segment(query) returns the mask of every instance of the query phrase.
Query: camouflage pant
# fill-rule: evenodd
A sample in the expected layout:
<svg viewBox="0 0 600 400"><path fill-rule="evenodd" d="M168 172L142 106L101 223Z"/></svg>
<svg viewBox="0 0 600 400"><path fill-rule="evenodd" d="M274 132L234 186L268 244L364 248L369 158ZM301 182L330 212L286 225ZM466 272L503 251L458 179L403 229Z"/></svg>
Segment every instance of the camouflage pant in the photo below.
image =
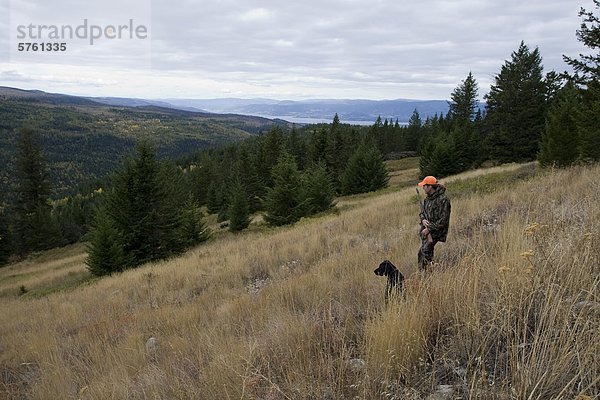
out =
<svg viewBox="0 0 600 400"><path fill-rule="evenodd" d="M437 241L434 240L431 244L428 243L426 238L422 239L422 243L418 253L418 264L419 270L425 270L429 264L433 261L434 253L434 248Z"/></svg>

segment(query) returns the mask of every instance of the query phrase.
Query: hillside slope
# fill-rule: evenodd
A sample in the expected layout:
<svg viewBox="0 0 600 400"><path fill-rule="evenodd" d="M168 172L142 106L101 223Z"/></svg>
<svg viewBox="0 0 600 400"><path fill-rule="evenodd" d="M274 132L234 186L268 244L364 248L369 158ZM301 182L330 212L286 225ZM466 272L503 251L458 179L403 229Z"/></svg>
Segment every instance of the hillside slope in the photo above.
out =
<svg viewBox="0 0 600 400"><path fill-rule="evenodd" d="M279 123L265 118L237 115L226 115L191 112L154 106L136 107L113 106L101 104L85 98L65 95L0 87L0 191L7 191L13 177L10 173L14 161L18 130L25 126L31 127L40 135L43 149L50 170L56 195L64 194L82 182L89 182L114 170L121 161L123 156L132 152L137 140L144 138L155 142L160 156L177 157L201 148L222 144L256 135Z"/></svg>
<svg viewBox="0 0 600 400"><path fill-rule="evenodd" d="M81 248L66 249L61 259L56 253L0 270L0 397L43 399L66 398L97 399L149 398L240 399L422 399L441 389L452 392L451 398L498 399L575 399L578 395L594 397L600 393L600 293L600 245L599 166L539 171L534 164L514 165L466 173L445 180L453 206L449 241L435 249L438 262L430 275L415 272L418 245L414 188L404 188L343 199L339 213L301 221L297 226L274 229L258 228L240 235L224 235L178 258L52 293L30 295L28 289L68 275L85 274ZM408 276L405 298L383 305L384 281L372 273L382 259L390 259Z"/></svg>

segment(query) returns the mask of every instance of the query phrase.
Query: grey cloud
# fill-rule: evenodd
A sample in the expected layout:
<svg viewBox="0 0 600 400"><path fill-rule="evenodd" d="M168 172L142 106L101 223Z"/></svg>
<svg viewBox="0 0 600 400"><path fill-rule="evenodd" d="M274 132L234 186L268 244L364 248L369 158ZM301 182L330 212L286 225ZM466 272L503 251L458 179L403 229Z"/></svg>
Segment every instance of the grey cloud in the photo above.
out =
<svg viewBox="0 0 600 400"><path fill-rule="evenodd" d="M471 70L479 82L489 82L523 39L531 47L539 46L547 69L562 68L562 54L579 50L574 33L579 24L577 3L563 0L508 0L500 2L493 0L471 0L449 1L433 0L405 1L311 0L286 2L265 0L215 0L167 2L147 0L138 3L141 9L148 9L150 14L151 47L135 46L99 46L92 52L78 51L70 61L101 66L105 63L129 67L138 59L144 60L151 50L152 67L156 74L186 73L191 77L253 84L258 87L275 88L282 85L296 85L300 88L321 88L325 91L356 89L363 87L375 96L376 91L387 87L388 92L398 89L398 97L404 97L403 90L411 85L420 89L428 85L440 96L446 96ZM57 0L73 6L69 16L76 17L82 13L103 15L107 8L106 3L98 3L94 6L74 0ZM50 18L49 7L35 6L43 0L29 0L32 16ZM120 11L111 15L127 15L130 9L117 7Z"/></svg>
<svg viewBox="0 0 600 400"><path fill-rule="evenodd" d="M11 82L32 82L35 80L34 79L19 72L14 70L9 70L5 71L0 71L0 80L1 82L5 82L5 84Z"/></svg>

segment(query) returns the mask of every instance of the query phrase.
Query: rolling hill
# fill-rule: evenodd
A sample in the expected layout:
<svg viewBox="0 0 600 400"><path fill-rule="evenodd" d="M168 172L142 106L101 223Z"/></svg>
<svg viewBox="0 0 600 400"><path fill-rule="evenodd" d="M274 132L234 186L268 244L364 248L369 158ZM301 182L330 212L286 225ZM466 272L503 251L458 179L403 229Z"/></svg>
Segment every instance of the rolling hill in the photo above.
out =
<svg viewBox="0 0 600 400"><path fill-rule="evenodd" d="M119 164L123 156L131 152L137 140L148 139L156 144L159 156L179 157L199 149L239 140L264 132L274 125L287 123L258 117L231 114L223 115L188 111L143 103L136 106L110 105L80 97L0 87L0 192L7 193L13 179L12 174L18 130L26 126L33 128L40 136L45 157L49 166L56 197L67 193L79 184L92 181L109 173Z"/></svg>

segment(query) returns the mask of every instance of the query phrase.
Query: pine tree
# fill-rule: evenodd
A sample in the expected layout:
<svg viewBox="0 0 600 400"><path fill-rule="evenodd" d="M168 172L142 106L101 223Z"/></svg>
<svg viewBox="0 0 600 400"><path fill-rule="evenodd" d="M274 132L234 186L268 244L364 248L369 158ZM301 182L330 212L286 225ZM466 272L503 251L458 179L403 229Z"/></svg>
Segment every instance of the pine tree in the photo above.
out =
<svg viewBox="0 0 600 400"><path fill-rule="evenodd" d="M327 151L329 147L329 137L327 129L324 127L316 127L311 133L309 138L308 151L309 155L308 159L310 163L315 164L322 162L326 162L327 155Z"/></svg>
<svg viewBox="0 0 600 400"><path fill-rule="evenodd" d="M287 153L283 153L274 167L272 173L272 177L274 184L273 188L268 191L265 202L265 210L266 208L265 220L271 225L284 225L293 223L300 219L304 214L301 189L301 177L294 159Z"/></svg>
<svg viewBox="0 0 600 400"><path fill-rule="evenodd" d="M203 214L198 204L194 201L192 197L188 197L181 209L181 213L180 218L181 222L177 230L177 235L181 246L178 250L180 251L198 244L208 239L210 235L210 232L203 221Z"/></svg>
<svg viewBox="0 0 600 400"><path fill-rule="evenodd" d="M273 182L271 172L274 166L278 161L279 157L284 151L286 142L282 128L277 125L269 130L265 136L260 139L262 139L258 163L258 173L264 187L273 187Z"/></svg>
<svg viewBox="0 0 600 400"><path fill-rule="evenodd" d="M259 210L261 206L261 198L265 190L262 185L257 172L255 161L246 148L241 147L238 160L233 170L233 176L239 179L247 199L248 209L248 213L251 214ZM302 158L305 156L305 149L299 147L297 152L298 156ZM297 141L301 142L299 137Z"/></svg>
<svg viewBox="0 0 600 400"><path fill-rule="evenodd" d="M531 51L522 41L518 50L512 53L510 61L506 61L500 72L495 78L495 84L491 86L490 92L486 96L487 124L490 131L489 140L492 157L502 162L530 160L535 158L538 152L538 143L544 128L546 109L546 97L547 89L543 77L542 59L538 47Z"/></svg>
<svg viewBox="0 0 600 400"><path fill-rule="evenodd" d="M88 249L88 256L85 262L90 272L94 275L98 276L107 275L121 271L131 265L133 260L128 259L124 250L123 235L114 225L113 221L107 214L105 208L97 212L91 229L88 238L87 251Z"/></svg>
<svg viewBox="0 0 600 400"><path fill-rule="evenodd" d="M312 166L304 172L302 179L302 184L303 188L302 193L304 197L304 201L306 206L306 211L307 215L310 215L325 211L329 209L333 206L333 201L335 193L331 179L324 164L320 163Z"/></svg>
<svg viewBox="0 0 600 400"><path fill-rule="evenodd" d="M444 177L455 173L459 171L459 169L456 163L456 150L454 140L450 135L446 137L440 137L436 142L431 158L430 168L429 174L439 177Z"/></svg>
<svg viewBox="0 0 600 400"><path fill-rule="evenodd" d="M454 167L454 172L461 172L472 168L476 163L478 156L475 125L474 121L478 114L479 109L478 102L478 85L471 72L470 72L465 80L455 89L451 95L452 100L449 104L449 117L452 122L453 128L450 135L453 146L447 144L443 144L445 151L453 149L454 154L450 154Z"/></svg>
<svg viewBox="0 0 600 400"><path fill-rule="evenodd" d="M435 141L433 138L429 138L422 146L421 150L421 154L419 158L419 162L420 176L421 179L427 176L431 175L435 176L435 173L433 160L433 156L436 148Z"/></svg>
<svg viewBox="0 0 600 400"><path fill-rule="evenodd" d="M306 142L303 137L300 136L295 126L293 126L291 131L287 138L287 142L286 147L294 158L295 159L299 169L304 169L307 161L307 147ZM247 173L245 171L244 175Z"/></svg>
<svg viewBox="0 0 600 400"><path fill-rule="evenodd" d="M579 59L570 57L563 55L563 59L574 68L575 72L574 80L578 83L584 85L591 81L600 81L600 51L595 54L587 55L580 54ZM591 11L580 8L579 16L584 18L580 28L576 33L577 39L588 48L594 50L600 49L600 16L596 15ZM596 10L600 10L600 0L593 0Z"/></svg>
<svg viewBox="0 0 600 400"><path fill-rule="evenodd" d="M215 159L206 153L204 153L204 157L196 163L190 165L188 175L187 177L189 190L199 205L203 205L209 203L209 188L212 183L218 180L216 171L218 170ZM213 191L210 195L214 196L211 201L214 201L215 194L215 190L213 186Z"/></svg>
<svg viewBox="0 0 600 400"><path fill-rule="evenodd" d="M162 253L163 248L160 238L160 229L158 204L161 199L161 190L159 178L159 164L155 157L155 150L147 143L142 143L138 146L136 159L126 161L124 167L117 175L114 181L114 187L107 199L107 211L115 226L123 235L124 250L127 254L131 254L136 265L160 258L157 252Z"/></svg>
<svg viewBox="0 0 600 400"><path fill-rule="evenodd" d="M3 266L8 260L11 254L12 249L11 238L8 219L6 213L5 215L6 209L2 206L2 202L0 200L0 266Z"/></svg>
<svg viewBox="0 0 600 400"><path fill-rule="evenodd" d="M240 177L235 177L230 188L230 199L228 212L229 218L229 230L236 232L247 228L250 223L250 216L247 193L241 182Z"/></svg>
<svg viewBox="0 0 600 400"><path fill-rule="evenodd" d="M600 81L589 81L587 89L583 91L578 123L579 139L579 158L583 161L600 161Z"/></svg>
<svg viewBox="0 0 600 400"><path fill-rule="evenodd" d="M416 151L419 149L420 143L422 139L421 134L422 121L418 112L416 108L412 114L409 120L408 126L406 132L405 145L404 150L412 151Z"/></svg>
<svg viewBox="0 0 600 400"><path fill-rule="evenodd" d="M336 112L330 128L325 151L325 173L329 172L330 183L335 191L341 191L341 177L343 173L348 156L339 118ZM312 166L320 164L318 162Z"/></svg>
<svg viewBox="0 0 600 400"><path fill-rule="evenodd" d="M578 103L576 88L572 85L567 85L561 92L550 109L546 119L546 128L540 143L540 153L538 158L542 166L554 165L561 167L568 166L577 160L579 143L577 123L578 119L577 113Z"/></svg>
<svg viewBox="0 0 600 400"><path fill-rule="evenodd" d="M186 198L181 188L181 178L179 170L172 164L161 163L157 160L153 146L147 143L141 143L138 147L136 158L128 160L115 176L113 188L107 196L106 213L112 224L122 237L123 252L127 255L132 267L150 261L162 259L182 251L189 244L191 239L182 234L182 226L186 215L184 211Z"/></svg>
<svg viewBox="0 0 600 400"><path fill-rule="evenodd" d="M51 214L51 206L49 201L50 189L49 176L37 137L30 128L22 128L20 134L17 151L17 161L16 166L18 183L16 191L18 196L16 206L16 237L19 254L23 255L31 251L43 250L61 244L60 230L55 219Z"/></svg>
<svg viewBox="0 0 600 400"><path fill-rule="evenodd" d="M224 201L223 202L222 185L216 180L212 180L208 186L207 192L206 197L207 195L207 209L208 213L213 214L219 213L223 207Z"/></svg>
<svg viewBox="0 0 600 400"><path fill-rule="evenodd" d="M576 34L577 38L580 42L591 50L595 50L595 54L586 55L580 54L579 59L563 56L566 62L574 68L575 73L572 79L582 87L581 100L578 128L579 134L579 158L584 161L600 161L600 51L600 16L581 8L579 15L584 20ZM600 0L593 0L596 11L600 10Z"/></svg>
<svg viewBox="0 0 600 400"><path fill-rule="evenodd" d="M459 86L455 88L451 95L451 102L449 102L449 113L454 123L463 126L467 125L475 119L476 113L479 108L478 103L478 84L470 71L467 77Z"/></svg>
<svg viewBox="0 0 600 400"><path fill-rule="evenodd" d="M389 175L380 153L376 147L372 144L361 144L357 149L348 162L347 166L342 179L342 193L347 195L373 191L380 189L388 185L389 179Z"/></svg>

